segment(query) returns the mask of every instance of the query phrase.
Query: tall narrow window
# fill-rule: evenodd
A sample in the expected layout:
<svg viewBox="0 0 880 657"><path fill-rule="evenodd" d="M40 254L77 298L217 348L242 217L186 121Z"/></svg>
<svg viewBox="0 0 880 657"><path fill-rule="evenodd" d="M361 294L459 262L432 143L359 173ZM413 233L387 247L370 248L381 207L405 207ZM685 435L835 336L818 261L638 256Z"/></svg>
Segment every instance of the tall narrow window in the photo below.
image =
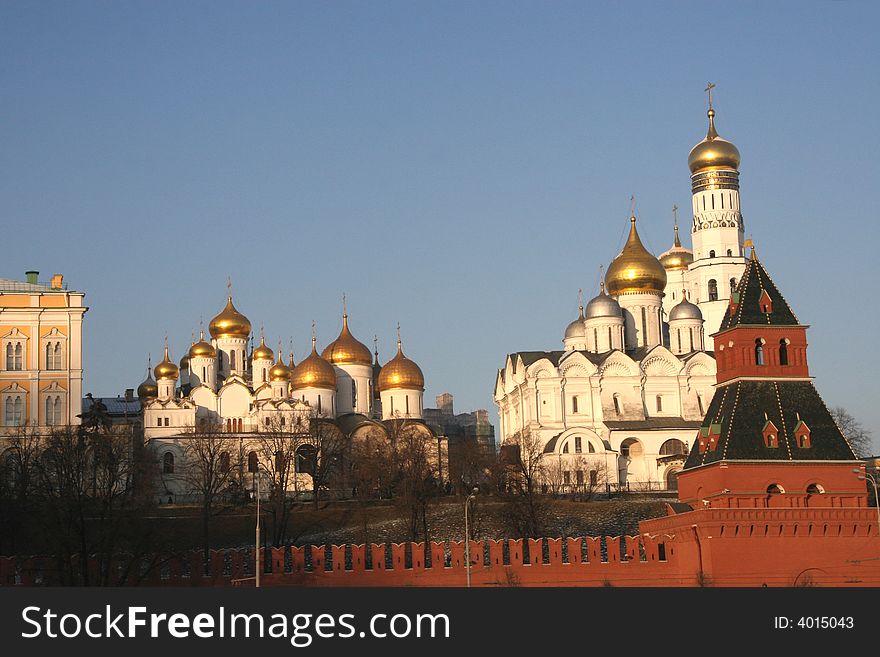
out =
<svg viewBox="0 0 880 657"><path fill-rule="evenodd" d="M701 395L698 395L697 398L698 406L700 414L703 415L705 414L703 400Z"/></svg>
<svg viewBox="0 0 880 657"><path fill-rule="evenodd" d="M222 473L228 473L230 469L230 455L228 451L223 451L220 455L220 469Z"/></svg>
<svg viewBox="0 0 880 657"><path fill-rule="evenodd" d="M615 411L617 415L620 415L622 410L621 405L621 404L618 393L613 396L613 402Z"/></svg>
<svg viewBox="0 0 880 657"><path fill-rule="evenodd" d="M236 350L231 350L230 353L229 357L230 361L230 370L234 370L236 366L235 351Z"/></svg>
<svg viewBox="0 0 880 657"><path fill-rule="evenodd" d="M322 397L319 393L318 398L318 403L317 407L319 415L322 411Z"/></svg>
<svg viewBox="0 0 880 657"><path fill-rule="evenodd" d="M351 383L352 410L355 411L357 408L357 389L356 384L354 380L352 380Z"/></svg>
<svg viewBox="0 0 880 657"><path fill-rule="evenodd" d="M680 353L682 349L681 338L681 330L679 327L678 329L676 329L678 346L678 350Z"/></svg>
<svg viewBox="0 0 880 657"><path fill-rule="evenodd" d="M582 439L579 435L574 438L574 451L579 454L582 453Z"/></svg>
<svg viewBox="0 0 880 657"><path fill-rule="evenodd" d="M409 400L409 396L405 394L405 411L408 416L410 412Z"/></svg>
<svg viewBox="0 0 880 657"><path fill-rule="evenodd" d="M599 352L597 328L594 328L594 349L598 352Z"/></svg>
<svg viewBox="0 0 880 657"><path fill-rule="evenodd" d="M16 343L15 348L14 369L19 371L23 369L22 358L23 352L23 348L21 343Z"/></svg>
<svg viewBox="0 0 880 657"><path fill-rule="evenodd" d="M715 279L710 279L708 283L708 297L709 301L718 301L718 292L717 283ZM714 257L714 252L711 252L712 255L709 257Z"/></svg>
<svg viewBox="0 0 880 657"><path fill-rule="evenodd" d="M727 255L728 257L732 257L732 250L730 249L727 250Z"/></svg>
<svg viewBox="0 0 880 657"><path fill-rule="evenodd" d="M14 421L14 403L12 397L7 397L5 404L5 420L4 424L7 426L12 426Z"/></svg>
<svg viewBox="0 0 880 657"><path fill-rule="evenodd" d="M788 361L787 346L786 340L784 338L780 340L779 355L780 365L788 365Z"/></svg>
<svg viewBox="0 0 880 657"><path fill-rule="evenodd" d="M45 401L45 410L46 424L50 426L55 424L54 415L54 405L51 397L47 397Z"/></svg>
<svg viewBox="0 0 880 657"><path fill-rule="evenodd" d="M21 426L23 423L23 407L22 398L19 396L17 396L14 401L14 426Z"/></svg>
<svg viewBox="0 0 880 657"><path fill-rule="evenodd" d="M641 321L642 325L641 336L641 344L646 346L647 342L647 330L646 313L646 309L642 306L641 313Z"/></svg>
<svg viewBox="0 0 880 657"><path fill-rule="evenodd" d="M265 367L263 367L262 370L262 382L264 382L264 384L267 380L267 371Z"/></svg>
<svg viewBox="0 0 880 657"><path fill-rule="evenodd" d="M762 342L760 338L756 338L755 343L755 359L756 365L763 366L764 364L764 354L763 349Z"/></svg>
<svg viewBox="0 0 880 657"><path fill-rule="evenodd" d="M257 454L254 450L248 453L248 472L253 473L258 473L258 465Z"/></svg>
<svg viewBox="0 0 880 657"><path fill-rule="evenodd" d="M574 414L578 413L578 400L577 396L573 396L572 399L572 413L575 413Z"/></svg>
<svg viewBox="0 0 880 657"><path fill-rule="evenodd" d="M730 278L729 281L731 294L735 291L736 285L736 279L734 278Z"/></svg>
<svg viewBox="0 0 880 657"><path fill-rule="evenodd" d="M203 365L202 379L201 383L205 384L207 381L207 368Z"/></svg>
<svg viewBox="0 0 880 657"><path fill-rule="evenodd" d="M691 327L688 329L689 333L690 347L690 352L694 352L694 329L695 328Z"/></svg>
<svg viewBox="0 0 880 657"><path fill-rule="evenodd" d="M170 452L166 452L163 457L163 474L174 474L174 455Z"/></svg>
<svg viewBox="0 0 880 657"><path fill-rule="evenodd" d="M662 407L662 396L657 394L656 399L656 408L657 412L661 412L663 410Z"/></svg>
<svg viewBox="0 0 880 657"><path fill-rule="evenodd" d="M715 252L714 250L710 250L709 255L710 258L714 258L716 257Z"/></svg>
<svg viewBox="0 0 880 657"><path fill-rule="evenodd" d="M63 424L64 422L62 415L63 410L62 405L63 404L61 396L56 396L54 401L55 411L55 424Z"/></svg>

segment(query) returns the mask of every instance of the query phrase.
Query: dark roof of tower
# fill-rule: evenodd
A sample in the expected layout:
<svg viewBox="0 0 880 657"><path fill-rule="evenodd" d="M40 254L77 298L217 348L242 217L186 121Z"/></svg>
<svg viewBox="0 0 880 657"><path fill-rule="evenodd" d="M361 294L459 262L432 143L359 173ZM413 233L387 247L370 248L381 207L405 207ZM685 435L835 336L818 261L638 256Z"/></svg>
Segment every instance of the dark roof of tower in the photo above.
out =
<svg viewBox="0 0 880 657"><path fill-rule="evenodd" d="M857 460L853 450L835 423L828 409L811 381L764 381L743 380L717 389L700 430L704 435L718 435L717 447L701 453L698 447L699 433L695 441L685 465L685 470L723 460L763 460L784 461ZM810 447L799 448L794 431L801 420L805 422L810 431ZM766 447L763 432L768 420L777 428L778 447Z"/></svg>
<svg viewBox="0 0 880 657"><path fill-rule="evenodd" d="M738 301L735 311L731 313L729 308L722 321L719 331L724 331L740 325L782 326L800 325L795 315L757 258L754 250L734 294L734 301ZM764 313L759 303L765 291L772 302L772 312Z"/></svg>

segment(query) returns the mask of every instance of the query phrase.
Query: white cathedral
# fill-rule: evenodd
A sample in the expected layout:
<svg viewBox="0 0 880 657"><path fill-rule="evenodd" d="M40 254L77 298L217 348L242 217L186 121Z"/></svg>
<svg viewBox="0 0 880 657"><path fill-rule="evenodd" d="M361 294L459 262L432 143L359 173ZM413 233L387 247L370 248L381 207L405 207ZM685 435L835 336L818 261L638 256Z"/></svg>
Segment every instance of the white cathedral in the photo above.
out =
<svg viewBox="0 0 880 657"><path fill-rule="evenodd" d="M708 134L689 154L693 205L692 250L682 247L676 222L673 246L657 258L645 249L639 237L634 212L626 245L610 264L599 292L565 329L562 350L511 352L497 375L494 396L499 408L501 445L518 445L522 458L527 447L540 457L543 484L565 492L598 486L636 490L677 489L677 478L714 392L716 368L711 335L718 330L730 298L746 266L743 219L740 210L738 149L716 132L710 94Z"/></svg>

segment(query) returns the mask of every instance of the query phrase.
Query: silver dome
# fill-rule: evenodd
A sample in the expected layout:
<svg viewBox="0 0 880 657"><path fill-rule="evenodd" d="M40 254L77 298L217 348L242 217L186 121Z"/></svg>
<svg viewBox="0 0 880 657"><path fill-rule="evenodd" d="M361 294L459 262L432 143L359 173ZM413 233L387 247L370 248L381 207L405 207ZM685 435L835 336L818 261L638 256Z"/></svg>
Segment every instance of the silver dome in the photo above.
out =
<svg viewBox="0 0 880 657"><path fill-rule="evenodd" d="M603 289L600 294L593 298L587 305L585 315L586 319L590 319L602 317L622 317L622 311L617 301L606 294Z"/></svg>
<svg viewBox="0 0 880 657"><path fill-rule="evenodd" d="M688 301L687 298L683 298L679 303L672 308L669 315L669 321L682 320L703 320L702 314L698 306Z"/></svg>
<svg viewBox="0 0 880 657"><path fill-rule="evenodd" d="M584 318L582 314L567 326L564 336L565 339L582 338L586 337L586 330L584 324Z"/></svg>

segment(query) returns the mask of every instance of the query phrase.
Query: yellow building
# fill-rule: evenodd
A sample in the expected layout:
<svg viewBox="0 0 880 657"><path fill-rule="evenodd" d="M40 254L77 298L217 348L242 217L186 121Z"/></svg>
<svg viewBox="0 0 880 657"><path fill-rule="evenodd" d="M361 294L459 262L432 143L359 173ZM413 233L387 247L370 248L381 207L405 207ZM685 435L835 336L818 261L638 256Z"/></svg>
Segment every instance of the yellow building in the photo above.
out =
<svg viewBox="0 0 880 657"><path fill-rule="evenodd" d="M82 357L82 317L88 309L84 305L84 293L68 290L59 273L48 282L38 282L38 271L28 271L25 282L0 278L0 435L12 433L22 426L44 427L80 423L83 372Z"/></svg>

